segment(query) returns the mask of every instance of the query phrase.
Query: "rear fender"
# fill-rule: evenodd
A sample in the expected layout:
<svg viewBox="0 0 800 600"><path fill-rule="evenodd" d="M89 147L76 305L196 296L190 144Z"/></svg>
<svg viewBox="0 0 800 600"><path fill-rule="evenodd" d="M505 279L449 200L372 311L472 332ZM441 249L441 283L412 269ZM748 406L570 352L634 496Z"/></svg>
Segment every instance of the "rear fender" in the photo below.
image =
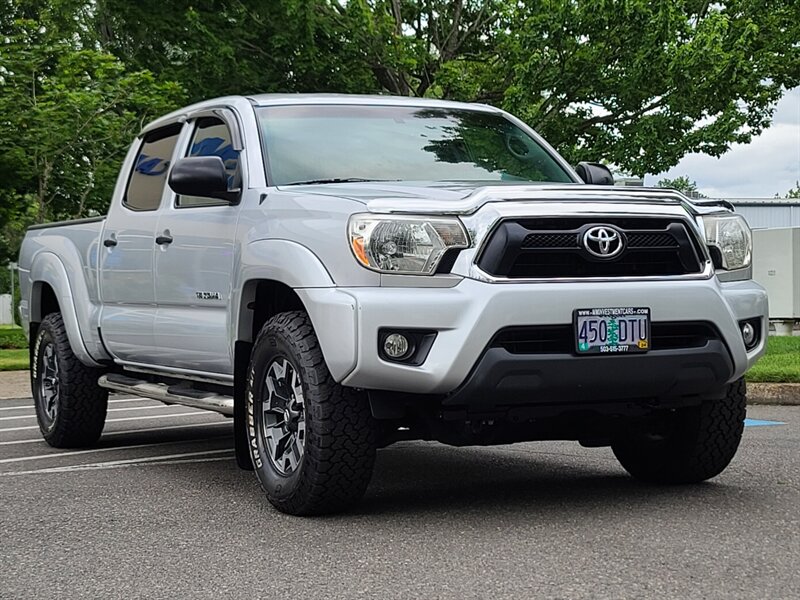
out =
<svg viewBox="0 0 800 600"><path fill-rule="evenodd" d="M40 252L35 258L30 273L30 278L32 285L30 304L30 322L35 323L41 322L45 315L42 314L42 295L44 284L50 285L56 297L72 350L81 362L88 366L102 366L90 355L82 336L77 312L76 305L88 306L91 304L85 287L71 285L64 265L56 255L50 252Z"/></svg>

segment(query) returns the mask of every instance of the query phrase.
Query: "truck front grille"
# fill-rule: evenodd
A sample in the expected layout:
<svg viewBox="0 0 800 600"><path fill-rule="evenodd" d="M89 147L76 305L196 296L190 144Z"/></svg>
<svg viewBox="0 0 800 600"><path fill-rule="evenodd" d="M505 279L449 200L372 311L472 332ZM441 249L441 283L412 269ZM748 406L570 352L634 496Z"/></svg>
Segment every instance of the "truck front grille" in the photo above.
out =
<svg viewBox="0 0 800 600"><path fill-rule="evenodd" d="M702 251L682 220L675 218L629 218L593 216L583 217L521 219L503 221L494 230L476 262L482 270L492 276L516 279L527 278L564 278L673 276L700 273L703 269ZM609 226L622 237L623 250L612 258L593 256L584 243L584 233L597 226Z"/></svg>
<svg viewBox="0 0 800 600"><path fill-rule="evenodd" d="M490 343L490 347L503 348L513 354L566 354L575 352L575 333L572 325L549 325L545 326L521 326L507 327L498 331ZM691 321L687 322L651 322L651 350L671 350L704 347L709 341L720 339L720 335L714 326L708 323Z"/></svg>

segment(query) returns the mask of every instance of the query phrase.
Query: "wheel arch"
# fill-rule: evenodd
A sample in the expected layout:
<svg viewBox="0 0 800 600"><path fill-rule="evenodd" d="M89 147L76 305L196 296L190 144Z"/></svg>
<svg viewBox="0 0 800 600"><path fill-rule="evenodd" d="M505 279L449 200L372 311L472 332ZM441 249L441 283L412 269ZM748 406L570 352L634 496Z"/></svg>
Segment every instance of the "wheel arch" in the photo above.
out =
<svg viewBox="0 0 800 600"><path fill-rule="evenodd" d="M247 439L247 416L245 411L247 380L247 375L254 342L259 332L268 319L281 312L292 310L300 310L307 312L304 305L295 291L285 283L274 279L253 278L245 282L241 289L237 302L233 307L235 309L233 354L234 360L234 435L236 460L239 467L245 470L252 470L253 466Z"/></svg>
<svg viewBox="0 0 800 600"><path fill-rule="evenodd" d="M241 468L249 470L253 468L247 445L245 403L247 373L254 342L260 330L270 317L281 312L300 309L308 315L319 338L323 357L334 379L340 382L355 366L355 335L348 340L352 348L337 349L334 330L325 326L328 318L316 303L308 300L308 292L336 292L335 283L320 259L310 249L296 242L278 239L255 240L244 246L237 268L230 309L230 330L234 363L234 419L236 460ZM354 303L348 321L355 321Z"/></svg>
<svg viewBox="0 0 800 600"><path fill-rule="evenodd" d="M66 269L60 259L55 254L48 252L42 252L37 255L30 273L31 287L29 314L30 340L34 339L40 323L49 314L53 312L60 312L62 316L69 341L75 355L84 365L97 367L101 365L93 359L86 347L81 332L72 289Z"/></svg>
<svg viewBox="0 0 800 600"><path fill-rule="evenodd" d="M271 279L253 279L244 284L237 306L238 316L235 324L234 363L241 362L240 353L249 351L263 325L272 317L282 312L300 310L308 314L317 337L327 366L334 380L340 383L355 367L357 356L357 318L356 299L349 294L336 288L294 288L283 282Z"/></svg>
<svg viewBox="0 0 800 600"><path fill-rule="evenodd" d="M355 298L337 289L334 280L318 256L304 245L285 239L263 239L250 242L243 247L232 298L231 323L231 338L234 343L234 363L238 351L253 343L263 324L274 315L288 310L302 310L308 314L320 343L324 359L334 379L340 382L355 366Z"/></svg>
<svg viewBox="0 0 800 600"><path fill-rule="evenodd" d="M281 312L296 310L308 312L302 301L294 289L282 282L272 279L253 279L246 282L243 286L238 304L238 313L236 341L253 343L264 324L270 318Z"/></svg>

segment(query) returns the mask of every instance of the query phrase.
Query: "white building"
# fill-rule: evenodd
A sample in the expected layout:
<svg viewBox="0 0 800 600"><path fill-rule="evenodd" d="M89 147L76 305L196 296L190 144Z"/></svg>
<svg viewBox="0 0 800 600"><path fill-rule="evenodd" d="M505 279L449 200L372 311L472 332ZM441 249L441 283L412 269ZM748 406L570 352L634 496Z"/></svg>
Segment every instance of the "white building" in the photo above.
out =
<svg viewBox="0 0 800 600"><path fill-rule="evenodd" d="M792 198L770 198L736 198L727 200L733 204L737 212L744 216L751 228L755 229L795 227L800 227L800 199Z"/></svg>

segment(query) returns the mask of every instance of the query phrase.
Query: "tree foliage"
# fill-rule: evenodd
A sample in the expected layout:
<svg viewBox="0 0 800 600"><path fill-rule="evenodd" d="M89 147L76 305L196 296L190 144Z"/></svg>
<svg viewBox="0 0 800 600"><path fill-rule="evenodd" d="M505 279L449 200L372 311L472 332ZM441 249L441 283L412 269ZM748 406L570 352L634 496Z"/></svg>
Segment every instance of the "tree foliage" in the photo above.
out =
<svg viewBox="0 0 800 600"><path fill-rule="evenodd" d="M185 102L235 93L280 92L386 93L483 102L509 109L534 127L571 161L602 160L636 176L667 171L690 151L719 156L734 143L746 143L769 125L775 104L785 90L800 85L800 9L796 0L591 0L171 0L0 0L0 213L7 247L14 247L21 223L104 211L120 160L141 122Z"/></svg>
<svg viewBox="0 0 800 600"><path fill-rule="evenodd" d="M672 189L679 191L691 198L704 198L706 196L699 192L695 181L688 178L688 176L680 176L673 179L665 178L658 181L657 187L661 188Z"/></svg>
<svg viewBox="0 0 800 600"><path fill-rule="evenodd" d="M506 108L523 118L571 160L605 160L634 175L664 172L689 151L721 156L733 143L746 143L769 125L774 107L782 92L800 83L800 8L795 0L728 0L717 4L698 0L597 0L593 1L427 0L242 0L223 2L176 0L166 16L156 0L101 0L106 46L130 64L160 72L179 81L191 82L189 93L195 99L233 92L282 91L382 92L486 102Z"/></svg>
<svg viewBox="0 0 800 600"><path fill-rule="evenodd" d="M800 199L800 181L797 181L795 186L789 190L788 189L787 193L782 197L788 199ZM780 194L775 194L775 198L780 198Z"/></svg>
<svg viewBox="0 0 800 600"><path fill-rule="evenodd" d="M182 88L176 83L160 82L148 71L129 71L115 56L80 43L58 18L41 9L36 19L24 18L29 5L17 4L17 14L6 13L0 27L3 34L0 69L0 212L3 234L0 246L0 259L13 257L27 225L36 222L80 217L105 212L118 172L119 164L126 150L144 122L176 107L183 99Z"/></svg>

